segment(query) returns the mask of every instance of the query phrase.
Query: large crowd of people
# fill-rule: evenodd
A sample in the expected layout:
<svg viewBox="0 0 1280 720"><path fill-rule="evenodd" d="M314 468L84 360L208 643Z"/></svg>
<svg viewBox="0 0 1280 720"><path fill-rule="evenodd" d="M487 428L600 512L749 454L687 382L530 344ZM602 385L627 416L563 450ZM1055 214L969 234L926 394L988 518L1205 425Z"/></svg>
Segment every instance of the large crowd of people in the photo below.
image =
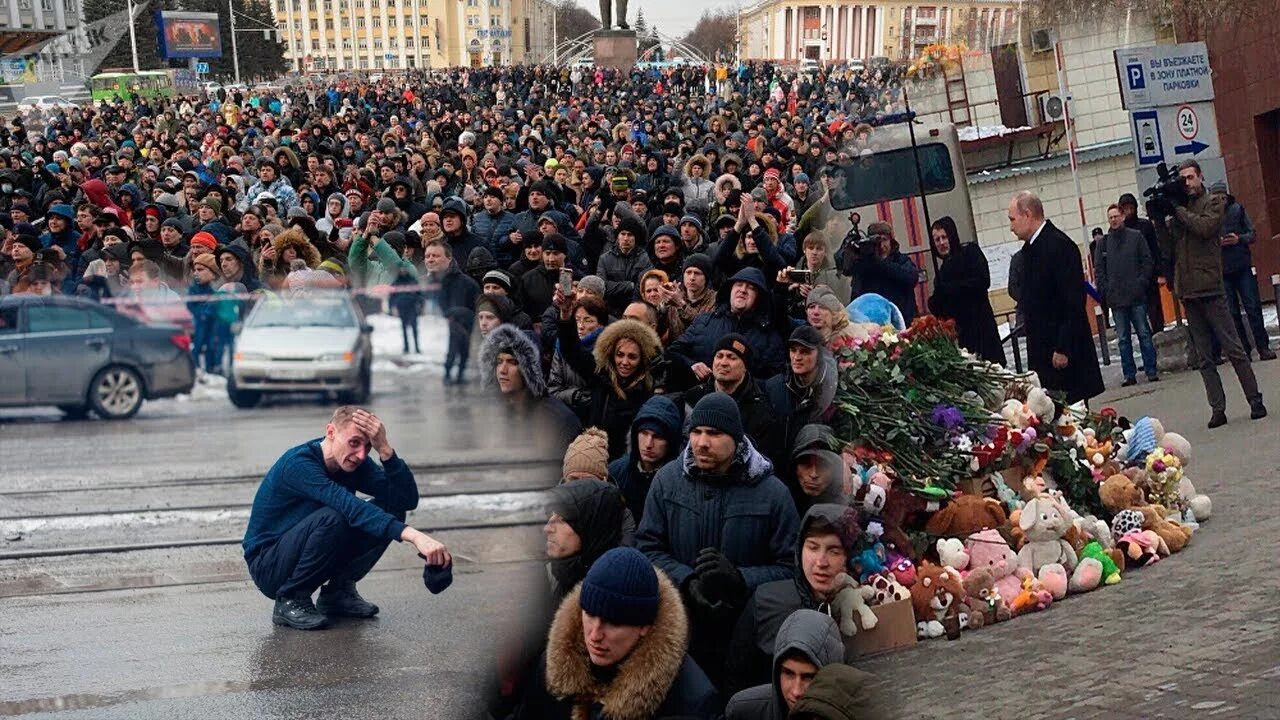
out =
<svg viewBox="0 0 1280 720"><path fill-rule="evenodd" d="M839 431L833 346L851 336L860 301L899 325L926 311L955 320L961 344L983 359L1005 362L990 303L987 259L951 218L938 218L930 232L940 267L926 308L915 306L919 271L900 251L891 226L876 221L846 234L828 199L835 166L873 149L876 118L901 110L897 67L797 70L751 62L724 77L697 66L644 71L543 67L460 69L265 91L221 91L207 98L146 99L17 117L0 129L0 293L74 294L148 315L177 307L192 328L196 361L207 372L224 372L232 325L258 297L321 288L354 290L367 312L390 312L402 319L404 352L419 352L418 319L429 305L448 321L444 382L481 382L523 419L556 428L565 448L563 483L552 492L546 529L549 582L534 593L535 616L504 651L490 710L495 717L745 717L851 717L868 702L830 614L835 578L848 565L859 530L843 460L830 450ZM1078 281L1067 282L1079 305L1048 316L1058 265L1032 260L1025 283L1036 370L1096 395L1097 376L1070 378L1093 342L1069 350L1040 333L1082 326L1083 298ZM1053 253L1038 200L1021 198L1011 208L1035 252ZM1110 273L1129 255L1110 253ZM1136 324L1142 305L1122 315Z"/></svg>

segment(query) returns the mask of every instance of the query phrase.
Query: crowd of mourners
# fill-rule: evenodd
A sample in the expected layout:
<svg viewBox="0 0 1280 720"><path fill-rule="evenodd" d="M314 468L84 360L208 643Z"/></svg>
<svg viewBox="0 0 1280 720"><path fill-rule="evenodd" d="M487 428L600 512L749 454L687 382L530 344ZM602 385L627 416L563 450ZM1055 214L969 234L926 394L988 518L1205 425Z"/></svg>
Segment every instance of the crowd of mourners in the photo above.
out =
<svg viewBox="0 0 1280 720"><path fill-rule="evenodd" d="M230 93L96 105L13 117L0 130L0 294L76 295L148 316L190 324L197 363L206 372L225 372L232 326L252 303L280 294L332 289L355 292L366 312L388 312L402 319L404 352L420 352L418 317L438 311L449 323L444 382L491 385L518 417L554 428L567 450L547 523L548 582L529 603L541 609L503 653L489 713L496 717L866 717L865 677L849 667L829 604L859 531L841 458L829 449L840 432L832 346L852 334L851 320L907 323L922 310L958 319L962 343L983 357L1003 362L987 297L987 261L947 217L933 224L934 249L944 269L926 308L916 308L919 268L901 252L890 225L837 216L828 197L835 167L875 148L876 119L901 110L898 67L804 71L751 62L729 71L694 67L630 72L544 66L453 70Z"/></svg>

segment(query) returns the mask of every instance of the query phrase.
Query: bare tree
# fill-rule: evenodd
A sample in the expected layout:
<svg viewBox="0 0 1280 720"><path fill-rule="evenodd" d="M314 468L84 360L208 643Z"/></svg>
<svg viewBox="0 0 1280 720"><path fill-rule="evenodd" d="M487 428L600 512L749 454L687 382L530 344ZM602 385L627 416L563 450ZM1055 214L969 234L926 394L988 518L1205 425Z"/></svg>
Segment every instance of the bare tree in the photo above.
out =
<svg viewBox="0 0 1280 720"><path fill-rule="evenodd" d="M1236 24L1247 18L1257 16L1260 6L1267 5L1256 0L1068 0L1031 0L1024 5L1027 18L1036 23L1053 24L1103 20L1122 15L1129 10L1151 18L1159 24L1172 24L1180 30L1203 34L1222 24Z"/></svg>
<svg viewBox="0 0 1280 720"><path fill-rule="evenodd" d="M590 31L600 29L601 21L577 3L577 0L559 0L555 3L558 38L562 40L573 39Z"/></svg>
<svg viewBox="0 0 1280 720"><path fill-rule="evenodd" d="M683 42L698 50L709 60L714 60L718 54L726 58L733 56L735 47L736 25L735 11L730 8L719 8L712 10L704 10L695 27L682 38Z"/></svg>

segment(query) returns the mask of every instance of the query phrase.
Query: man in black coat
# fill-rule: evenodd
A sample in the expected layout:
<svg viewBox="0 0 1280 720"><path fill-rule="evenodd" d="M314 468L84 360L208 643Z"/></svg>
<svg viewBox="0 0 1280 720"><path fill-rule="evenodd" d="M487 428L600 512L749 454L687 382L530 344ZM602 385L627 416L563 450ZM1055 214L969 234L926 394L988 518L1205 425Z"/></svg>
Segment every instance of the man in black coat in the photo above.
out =
<svg viewBox="0 0 1280 720"><path fill-rule="evenodd" d="M1068 403L1091 399L1105 390L1094 346L1092 333L1086 313L1083 267L1079 248L1070 238L1044 217L1043 204L1033 192L1021 191L1012 198L1008 211L1012 233L1024 242L1022 253L1019 308L1025 316L1029 369L1037 373L1045 390L1064 392Z"/></svg>
<svg viewBox="0 0 1280 720"><path fill-rule="evenodd" d="M446 242L436 241L427 244L424 250L424 263L429 274L427 282L439 282L440 288L436 296L442 313L448 322L449 332L448 347L444 365L445 369L444 381L445 385L465 383L464 375L469 356L471 330L475 323L476 301L480 293L479 285L469 276L463 273L453 261L452 250ZM458 371L453 375L455 366Z"/></svg>

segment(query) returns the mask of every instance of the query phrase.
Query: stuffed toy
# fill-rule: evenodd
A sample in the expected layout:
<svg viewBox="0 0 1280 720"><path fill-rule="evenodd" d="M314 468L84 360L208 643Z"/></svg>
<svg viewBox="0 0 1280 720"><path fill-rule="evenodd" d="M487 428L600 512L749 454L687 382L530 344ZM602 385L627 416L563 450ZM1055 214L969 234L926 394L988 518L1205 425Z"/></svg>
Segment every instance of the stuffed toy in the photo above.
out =
<svg viewBox="0 0 1280 720"><path fill-rule="evenodd" d="M951 568L925 563L918 568L919 576L915 585L911 586L911 595L914 613L917 624L917 639L928 639L940 637L945 633L944 623L958 623L958 605L963 596L964 590L958 572Z"/></svg>
<svg viewBox="0 0 1280 720"><path fill-rule="evenodd" d="M1063 537L1068 527L1067 522L1052 499L1043 496L1027 503L1020 515L1019 526L1027 540L1018 554L1018 566L1037 574L1042 566L1059 562L1069 574L1077 565L1076 553Z"/></svg>
<svg viewBox="0 0 1280 720"><path fill-rule="evenodd" d="M877 293L864 293L853 300L846 309L850 317L850 322L856 324L869 324L879 328L888 326L898 331L904 330L906 326L902 312L890 301Z"/></svg>
<svg viewBox="0 0 1280 720"><path fill-rule="evenodd" d="M1033 415L1042 423L1050 423L1058 412L1054 403L1045 390L1040 387L1032 387L1027 392L1026 405Z"/></svg>
<svg viewBox="0 0 1280 720"><path fill-rule="evenodd" d="M939 559L943 565L962 571L968 569L970 562L970 558L965 548L964 542L957 538L944 538L936 541L935 545Z"/></svg>
<svg viewBox="0 0 1280 720"><path fill-rule="evenodd" d="M1024 441L1023 434L1016 432L1031 427L1038 422L1036 415L1025 403L1015 399L1008 399L1000 409L1000 416L1015 432L1010 435L1015 445L1021 445Z"/></svg>
<svg viewBox="0 0 1280 720"><path fill-rule="evenodd" d="M1208 519L1212 511L1212 502L1208 495L1199 494L1189 478L1184 475L1179 481L1178 492L1184 509L1182 515L1184 522L1189 526L1193 526Z"/></svg>
<svg viewBox="0 0 1280 720"><path fill-rule="evenodd" d="M1146 519L1141 511L1134 509L1125 509L1116 513L1112 520L1111 527L1111 533L1117 544L1122 536L1134 532L1142 530Z"/></svg>
<svg viewBox="0 0 1280 720"><path fill-rule="evenodd" d="M1183 468L1189 467L1192 457L1192 450L1190 442L1180 434L1172 432L1167 432L1159 439L1158 447L1173 455L1178 458Z"/></svg>
<svg viewBox="0 0 1280 720"><path fill-rule="evenodd" d="M1116 474L1106 479L1099 487L1099 496L1104 506L1114 515L1127 509L1147 504L1143 493L1129 476L1124 474Z"/></svg>
<svg viewBox="0 0 1280 720"><path fill-rule="evenodd" d="M925 499L920 496L895 486L888 490L884 506L880 516L883 528L883 540L914 560L919 560L918 552L904 528L923 526L929 513L937 510L936 504Z"/></svg>
<svg viewBox="0 0 1280 720"><path fill-rule="evenodd" d="M1117 541L1117 548L1124 554L1126 567L1141 567L1153 564L1168 555L1168 548L1157 534L1148 530L1136 530L1124 533Z"/></svg>
<svg viewBox="0 0 1280 720"><path fill-rule="evenodd" d="M1028 572L1024 571L1021 588L1010 604L1010 610L1013 616L1017 616L1047 609L1053 602L1053 595L1040 584L1038 580Z"/></svg>
<svg viewBox="0 0 1280 720"><path fill-rule="evenodd" d="M1192 529L1167 519L1165 508L1159 505L1146 505L1136 509L1144 516L1143 529L1153 532L1160 537L1162 541L1172 553L1180 552L1190 541L1192 534Z"/></svg>
<svg viewBox="0 0 1280 720"><path fill-rule="evenodd" d="M1081 553L1081 559L1090 558L1097 560L1102 565L1102 583L1106 585L1112 585L1121 581L1120 567L1124 561L1124 555L1117 550L1106 551L1098 541L1094 541L1087 544Z"/></svg>
<svg viewBox="0 0 1280 720"><path fill-rule="evenodd" d="M1117 455L1125 464L1134 464L1142 462L1150 453L1158 447L1159 440L1165 434L1162 424L1154 418L1148 417L1143 417L1133 424L1132 428L1124 432L1124 443Z"/></svg>
<svg viewBox="0 0 1280 720"><path fill-rule="evenodd" d="M908 587L914 584L916 580L916 570L915 565L911 559L902 553L894 546L890 545L887 549L886 556L886 563L889 571L901 585Z"/></svg>
<svg viewBox="0 0 1280 720"><path fill-rule="evenodd" d="M899 582L891 574L883 573L870 576L865 584L873 589L871 605L881 605L899 601L912 599L909 587Z"/></svg>
<svg viewBox="0 0 1280 720"><path fill-rule="evenodd" d="M1065 568L1059 563L1050 563L1040 568L1037 579L1044 588L1049 591L1055 600L1060 600L1066 597L1071 581Z"/></svg>
<svg viewBox="0 0 1280 720"><path fill-rule="evenodd" d="M840 629L843 635L850 637L855 635L859 627L853 616L857 614L862 628L866 630L874 628L878 619L867 603L877 594L872 587L857 584L847 573L840 573L836 578L835 587L840 588L831 602L831 609L838 620Z"/></svg>
<svg viewBox="0 0 1280 720"><path fill-rule="evenodd" d="M859 581L864 582L871 575L885 572L886 552L883 543L876 542L870 547L865 549L851 560L854 571L858 574Z"/></svg>
<svg viewBox="0 0 1280 720"><path fill-rule="evenodd" d="M992 529L969 535L964 544L970 558L969 567L971 572L980 568L986 568L992 572L997 593L1002 597L1011 600L1021 589L1021 579L1014 574L1018 566L1018 557L997 530Z"/></svg>
<svg viewBox="0 0 1280 720"><path fill-rule="evenodd" d="M996 588L994 575L989 568L977 568L964 578L965 598L964 606L968 609L968 628L977 629L985 625L1005 621L1011 618L1011 613Z"/></svg>
<svg viewBox="0 0 1280 720"><path fill-rule="evenodd" d="M1009 522L1003 506L998 500L963 493L955 496L939 511L930 518L925 529L930 535L963 538L981 530L999 528Z"/></svg>

